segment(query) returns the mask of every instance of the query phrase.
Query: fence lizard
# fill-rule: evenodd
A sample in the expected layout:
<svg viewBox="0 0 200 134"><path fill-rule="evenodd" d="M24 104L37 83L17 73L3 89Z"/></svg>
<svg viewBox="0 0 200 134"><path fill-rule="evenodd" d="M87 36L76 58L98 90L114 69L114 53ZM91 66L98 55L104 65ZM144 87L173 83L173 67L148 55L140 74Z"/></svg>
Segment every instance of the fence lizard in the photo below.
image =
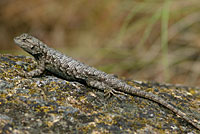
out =
<svg viewBox="0 0 200 134"><path fill-rule="evenodd" d="M51 48L50 48L45 44L36 38L32 36L25 33L15 38L14 39L15 43L20 47L30 54L34 57L38 64L37 68L36 69L25 74L23 75L26 77L31 77L42 74L43 73L45 69L56 75L61 77L67 80L71 80L80 82L84 83L88 86L96 88L100 90L107 91L112 94L119 93L124 93L135 95L155 102L169 109L195 127L200 130L200 124L198 124L198 121L194 119L190 119L186 114L169 103L157 95L154 95L153 93L142 91L141 89L131 86L127 84L122 80L121 80L110 74L101 71L89 66L59 52Z"/></svg>

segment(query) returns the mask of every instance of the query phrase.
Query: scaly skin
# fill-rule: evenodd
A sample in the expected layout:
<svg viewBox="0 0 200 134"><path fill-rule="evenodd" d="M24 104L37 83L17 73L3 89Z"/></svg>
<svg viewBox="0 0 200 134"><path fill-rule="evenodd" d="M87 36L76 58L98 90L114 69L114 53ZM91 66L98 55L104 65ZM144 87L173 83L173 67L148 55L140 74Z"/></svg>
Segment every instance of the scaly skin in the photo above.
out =
<svg viewBox="0 0 200 134"><path fill-rule="evenodd" d="M199 125L197 120L193 119L191 119L184 113L160 97L151 93L143 91L137 88L131 86L127 84L123 81L117 78L110 74L101 71L87 65L76 60L57 51L51 48L50 48L45 44L36 38L30 35L26 34L22 34L14 39L15 43L20 47L30 54L34 57L38 64L37 68L36 69L25 74L23 75L27 77L32 77L43 73L45 69L58 76L63 78L67 80L76 81L87 84L87 86L93 87L99 89L99 90L108 91L111 93L126 93L142 97L150 100L162 105L163 106L169 109L195 127L200 130L200 125Z"/></svg>

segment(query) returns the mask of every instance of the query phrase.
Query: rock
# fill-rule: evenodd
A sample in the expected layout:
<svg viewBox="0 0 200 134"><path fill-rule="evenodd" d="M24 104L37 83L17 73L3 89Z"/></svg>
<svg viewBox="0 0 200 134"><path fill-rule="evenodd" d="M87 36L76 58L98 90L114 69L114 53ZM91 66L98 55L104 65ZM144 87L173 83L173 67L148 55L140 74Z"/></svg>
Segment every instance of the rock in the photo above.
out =
<svg viewBox="0 0 200 134"><path fill-rule="evenodd" d="M25 78L18 76L17 71L29 71L33 69L35 63L32 58L23 56L0 55L0 133L16 133L20 134L29 133L108 133L186 133L200 133L200 131L195 128L190 124L185 121L166 108L154 102L140 97L129 95L119 95L120 99L114 96L106 100L103 92L86 86L77 82L68 81L58 78L46 71L42 76L33 78ZM176 85L166 84L162 84L154 82L136 81L127 81L128 84L139 87L143 90L157 94L193 118L200 120L200 89L198 88Z"/></svg>

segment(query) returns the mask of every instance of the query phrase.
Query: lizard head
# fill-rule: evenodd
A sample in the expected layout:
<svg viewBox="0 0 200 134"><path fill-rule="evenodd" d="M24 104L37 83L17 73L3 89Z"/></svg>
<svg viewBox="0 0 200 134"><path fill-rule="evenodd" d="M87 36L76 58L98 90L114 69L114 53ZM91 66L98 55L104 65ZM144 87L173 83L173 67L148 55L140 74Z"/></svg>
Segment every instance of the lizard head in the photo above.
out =
<svg viewBox="0 0 200 134"><path fill-rule="evenodd" d="M39 41L39 40L32 36L27 34L28 33L23 33L23 34L19 36L14 38L14 42L20 47L30 54L34 56L35 55L41 54L43 53L42 50L43 50L42 48L47 46Z"/></svg>

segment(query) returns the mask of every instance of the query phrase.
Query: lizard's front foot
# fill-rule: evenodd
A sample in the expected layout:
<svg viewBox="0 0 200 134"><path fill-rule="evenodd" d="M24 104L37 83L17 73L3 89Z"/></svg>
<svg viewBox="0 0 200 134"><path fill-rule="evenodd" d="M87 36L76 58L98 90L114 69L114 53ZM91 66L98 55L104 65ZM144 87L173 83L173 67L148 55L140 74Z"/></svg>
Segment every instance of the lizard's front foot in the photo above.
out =
<svg viewBox="0 0 200 134"><path fill-rule="evenodd" d="M19 75L23 77L29 78L37 76L39 76L44 72L45 68L45 63L42 61L38 62L42 64L37 65L35 69L31 71L27 72L23 71L22 72L18 72Z"/></svg>
<svg viewBox="0 0 200 134"><path fill-rule="evenodd" d="M23 71L20 71L16 70L18 76L19 75L20 77L29 78L30 77L27 72Z"/></svg>

